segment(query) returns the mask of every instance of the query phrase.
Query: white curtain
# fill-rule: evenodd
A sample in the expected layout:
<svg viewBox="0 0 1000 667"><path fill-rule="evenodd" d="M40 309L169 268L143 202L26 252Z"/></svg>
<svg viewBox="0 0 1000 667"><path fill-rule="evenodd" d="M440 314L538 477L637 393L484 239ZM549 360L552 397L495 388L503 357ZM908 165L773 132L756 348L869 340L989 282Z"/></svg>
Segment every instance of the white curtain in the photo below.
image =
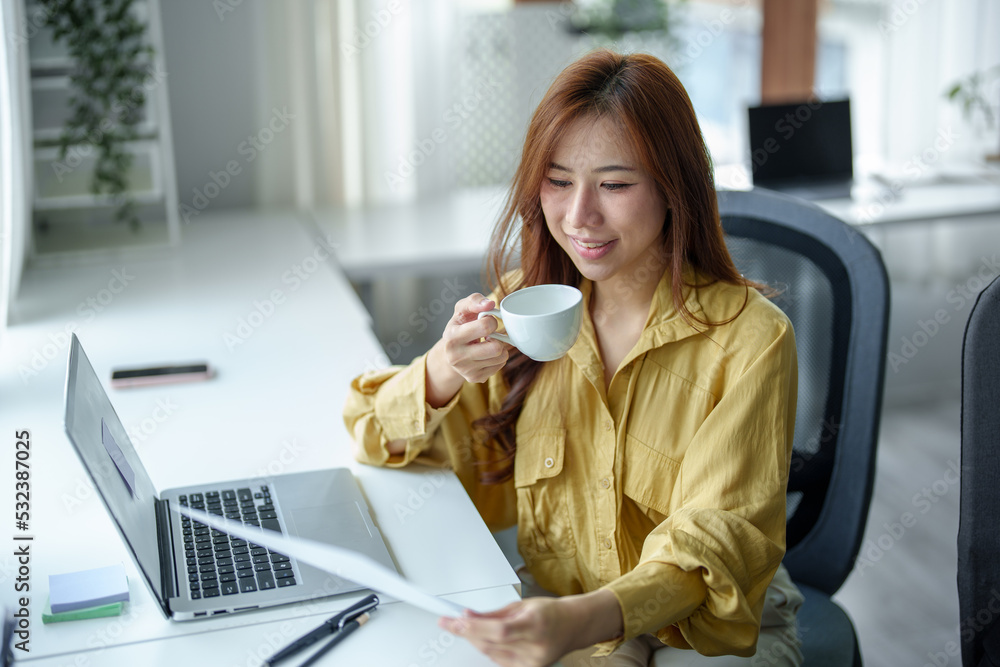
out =
<svg viewBox="0 0 1000 667"><path fill-rule="evenodd" d="M257 189L262 204L287 202L290 193L298 208L345 204L349 206L409 201L445 187L447 147L435 142L450 95L454 1L448 0L297 0L287 3L268 3L259 16L257 38L261 44L258 69L262 76L259 110L265 117L273 105L287 105L297 116L291 127L295 139L282 148L288 152L262 165Z"/></svg>
<svg viewBox="0 0 1000 667"><path fill-rule="evenodd" d="M884 78L886 91L883 124L885 132L885 152L890 161L903 162L939 151L941 163L980 159L987 150L997 151L996 129L991 136L981 124L981 119L965 119L959 107L945 100L944 92L957 80L1000 63L1000 4L992 0L898 0L886 3L880 30L884 36L886 47ZM994 79L990 88L994 94L991 103L997 104L998 81Z"/></svg>
<svg viewBox="0 0 1000 667"><path fill-rule="evenodd" d="M0 252L0 330L7 327L19 287L29 238L31 177L30 134L27 63L28 57L28 37L37 26L26 20L21 0L0 0L0 32L4 37L0 44Z"/></svg>
<svg viewBox="0 0 1000 667"><path fill-rule="evenodd" d="M360 100L360 109L354 114L354 123L342 126L345 134L356 134L359 139L362 164L359 181L350 196L359 203L380 203L410 201L420 196L441 191L447 187L447 131L441 122L452 93L451 64L456 52L454 21L455 3L450 0L343 0L341 7L353 6L353 16L343 11L339 55L342 59L342 71L356 74L341 87L343 104L351 105ZM344 165L348 170L357 166Z"/></svg>

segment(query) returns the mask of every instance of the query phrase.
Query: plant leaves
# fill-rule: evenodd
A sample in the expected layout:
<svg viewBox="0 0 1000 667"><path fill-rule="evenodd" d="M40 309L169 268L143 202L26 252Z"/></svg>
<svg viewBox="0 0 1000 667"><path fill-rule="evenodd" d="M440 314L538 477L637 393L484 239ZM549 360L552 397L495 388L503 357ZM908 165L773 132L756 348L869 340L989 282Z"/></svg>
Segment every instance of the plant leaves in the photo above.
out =
<svg viewBox="0 0 1000 667"><path fill-rule="evenodd" d="M146 71L140 62L144 57L151 60L155 51L145 40L146 26L135 17L132 0L38 0L45 13L45 25L51 28L55 40L64 44L76 65L70 76L69 116L59 140L60 160L64 160L72 147L89 145L97 151L91 189L95 195L108 194L115 205L115 218L136 230L139 226L135 202L129 190L128 175L134 157L125 144L138 136L136 126L142 115L137 111L148 99L142 87Z"/></svg>

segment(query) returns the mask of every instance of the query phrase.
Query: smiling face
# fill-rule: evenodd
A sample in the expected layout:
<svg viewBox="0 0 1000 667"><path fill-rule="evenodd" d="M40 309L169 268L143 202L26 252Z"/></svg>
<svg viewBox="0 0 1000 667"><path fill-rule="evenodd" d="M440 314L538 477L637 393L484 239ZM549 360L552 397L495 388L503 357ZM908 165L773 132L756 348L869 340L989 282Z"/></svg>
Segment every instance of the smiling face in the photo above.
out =
<svg viewBox="0 0 1000 667"><path fill-rule="evenodd" d="M540 191L541 206L549 231L583 276L595 282L598 287L607 287L615 281L631 280L640 266L650 267L650 261L659 268L655 276L657 280L665 265L662 235L668 208L651 176L643 170L630 149L619 140L619 133L611 121L604 119L583 118L573 122L557 146Z"/></svg>

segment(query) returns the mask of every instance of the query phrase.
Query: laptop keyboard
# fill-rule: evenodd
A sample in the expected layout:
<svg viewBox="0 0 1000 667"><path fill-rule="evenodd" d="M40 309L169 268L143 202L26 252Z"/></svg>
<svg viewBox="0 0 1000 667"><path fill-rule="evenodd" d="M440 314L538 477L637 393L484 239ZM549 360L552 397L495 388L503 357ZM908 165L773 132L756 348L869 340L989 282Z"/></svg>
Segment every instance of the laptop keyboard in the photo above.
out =
<svg viewBox="0 0 1000 667"><path fill-rule="evenodd" d="M186 516L181 516L190 598L198 599L252 592L296 585L296 581L289 557L214 529ZM249 488L229 489L179 496L180 504L255 526L282 533L268 487L264 485L255 491Z"/></svg>

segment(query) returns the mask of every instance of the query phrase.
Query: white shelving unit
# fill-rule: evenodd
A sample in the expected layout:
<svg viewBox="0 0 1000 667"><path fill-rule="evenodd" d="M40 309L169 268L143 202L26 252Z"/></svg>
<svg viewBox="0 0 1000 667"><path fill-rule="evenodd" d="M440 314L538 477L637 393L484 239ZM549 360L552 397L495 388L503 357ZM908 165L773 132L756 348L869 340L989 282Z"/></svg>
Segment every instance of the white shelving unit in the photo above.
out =
<svg viewBox="0 0 1000 667"><path fill-rule="evenodd" d="M147 25L146 37L155 52L147 67L148 75L143 84L145 100L136 129L137 139L128 143L128 150L134 155L129 174L129 192L136 205L136 212L141 224L137 230L115 220L115 208L109 196L92 194L89 188L98 149L86 143L72 147L61 160L58 142L63 126L70 116L70 77L74 63L63 45L54 41L50 29L36 26L28 42L30 76L32 137L34 147L32 168L34 188L32 212L31 260L36 263L58 262L68 258L104 255L128 248L158 246L178 243L180 234L172 142L158 0L136 0L133 6L134 15ZM29 17L39 10L28 0L26 10Z"/></svg>

